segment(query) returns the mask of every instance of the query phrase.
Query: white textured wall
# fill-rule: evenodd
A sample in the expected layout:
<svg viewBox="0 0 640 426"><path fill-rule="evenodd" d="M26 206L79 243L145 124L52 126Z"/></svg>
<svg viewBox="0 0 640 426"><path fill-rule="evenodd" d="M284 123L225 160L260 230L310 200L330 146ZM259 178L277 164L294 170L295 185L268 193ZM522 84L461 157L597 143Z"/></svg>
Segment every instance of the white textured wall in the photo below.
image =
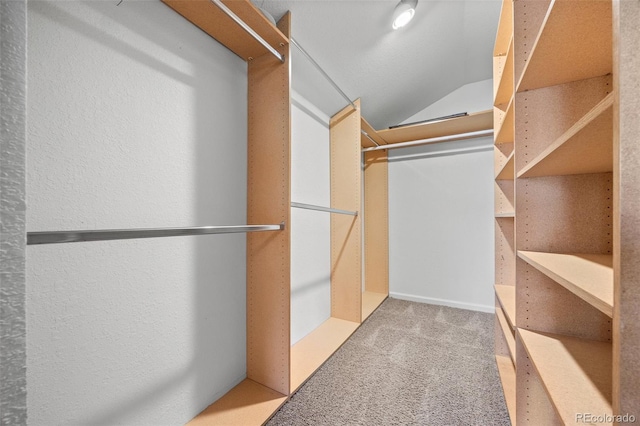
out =
<svg viewBox="0 0 640 426"><path fill-rule="evenodd" d="M293 208L291 219L291 344L295 343L330 317L330 213ZM294 91L292 110L292 189L292 201L323 206L330 206L330 171L329 118Z"/></svg>
<svg viewBox="0 0 640 426"><path fill-rule="evenodd" d="M390 293L392 297L490 312L494 310L493 287L494 283L493 154L493 137L485 137L464 141L448 142L389 151ZM471 112L492 109L492 89L491 80L465 86L427 108L421 113L407 120L411 122L464 111Z"/></svg>
<svg viewBox="0 0 640 426"><path fill-rule="evenodd" d="M492 109L493 83L493 79L488 79L477 82L464 85L429 106L421 111L406 119L403 123L410 123L464 112L471 113L485 110Z"/></svg>
<svg viewBox="0 0 640 426"><path fill-rule="evenodd" d="M28 94L27 231L241 224L246 223L246 63L158 1L125 1L118 6L118 1L35 1L28 4ZM97 425L182 425L245 377L245 235L227 235L29 246L27 253L27 315L28 419L30 425L92 424Z"/></svg>

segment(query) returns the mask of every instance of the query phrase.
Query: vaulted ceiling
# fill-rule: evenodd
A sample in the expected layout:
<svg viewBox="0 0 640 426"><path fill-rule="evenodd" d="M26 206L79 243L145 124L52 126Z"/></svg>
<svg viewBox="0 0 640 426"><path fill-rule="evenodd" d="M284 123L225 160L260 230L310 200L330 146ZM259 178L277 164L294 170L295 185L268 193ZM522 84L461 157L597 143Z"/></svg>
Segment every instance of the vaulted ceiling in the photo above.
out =
<svg viewBox="0 0 640 426"><path fill-rule="evenodd" d="M441 1L419 0L415 18L407 27L397 30L391 29L391 17L397 0L255 0L256 5L264 9L278 19L289 9L292 13L292 36L321 66L351 99L362 98L362 114L377 130L403 121L449 93L466 84L488 79L492 77L492 54L501 3L497 0L455 0ZM330 116L346 105L346 101L336 92L296 49L292 48L292 80L294 89Z"/></svg>

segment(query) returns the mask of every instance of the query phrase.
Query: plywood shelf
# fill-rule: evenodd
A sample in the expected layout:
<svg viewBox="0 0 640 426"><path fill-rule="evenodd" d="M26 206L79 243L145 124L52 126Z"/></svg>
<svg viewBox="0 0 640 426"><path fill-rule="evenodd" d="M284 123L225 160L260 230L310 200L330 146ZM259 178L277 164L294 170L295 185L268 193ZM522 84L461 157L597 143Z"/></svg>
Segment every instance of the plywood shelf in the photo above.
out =
<svg viewBox="0 0 640 426"><path fill-rule="evenodd" d="M599 415L612 413L611 401L612 391L612 345L606 342L590 341L566 336L537 333L522 329L518 329L521 341L531 361L539 375L546 391L557 413L565 424L576 424L576 413L595 413Z"/></svg>
<svg viewBox="0 0 640 426"><path fill-rule="evenodd" d="M610 1L595 1L555 0L550 5L517 87L518 92L601 76L612 72L612 5Z"/></svg>
<svg viewBox="0 0 640 426"><path fill-rule="evenodd" d="M576 123L531 162L521 169L518 173L518 177L531 177L609 172L613 171L613 102L614 94L610 93ZM580 161L576 161L579 157Z"/></svg>
<svg viewBox="0 0 640 426"><path fill-rule="evenodd" d="M506 55L511 38L512 40L513 30L513 9L511 1L504 1L502 5L494 47L493 56L497 56Z"/></svg>
<svg viewBox="0 0 640 426"><path fill-rule="evenodd" d="M500 71L497 77L497 87L494 96L494 105L507 104L513 95L514 85L514 76L513 72L514 68L513 39L511 39L508 47L508 51L505 58L499 57L505 63L498 67Z"/></svg>
<svg viewBox="0 0 640 426"><path fill-rule="evenodd" d="M514 97L512 97L507 106L505 110L504 117L498 125L495 134L495 144L510 143L514 143Z"/></svg>
<svg viewBox="0 0 640 426"><path fill-rule="evenodd" d="M400 127L392 129L378 130L377 134L390 144L433 138L477 131L485 130L489 130L493 128L493 109L479 112L471 113L466 116L438 121Z"/></svg>
<svg viewBox="0 0 640 426"><path fill-rule="evenodd" d="M613 260L611 255L591 254L564 254L523 251L518 251L519 257L581 298L608 316L612 318L613 304L613 269L612 264Z"/></svg>
<svg viewBox="0 0 640 426"><path fill-rule="evenodd" d="M351 335L358 328L359 323L353 322L331 317L308 335L291 347L291 391L294 392L338 349Z"/></svg>
<svg viewBox="0 0 640 426"><path fill-rule="evenodd" d="M386 145L387 141L382 138L378 133L367 121L364 117L361 117L361 130L365 132L372 139L379 145ZM364 147L372 147L376 146L366 135L361 133L361 145L364 149Z"/></svg>
<svg viewBox="0 0 640 426"><path fill-rule="evenodd" d="M495 213L494 217L497 218L515 218L515 212L513 211L509 212L500 212Z"/></svg>
<svg viewBox="0 0 640 426"><path fill-rule="evenodd" d="M243 59L247 60L267 54L268 50L257 41L209 0L162 0L162 1L203 31L211 36ZM277 50L280 46L289 44L288 38L275 26L248 0L222 0L225 5L266 41L270 45Z"/></svg>
<svg viewBox="0 0 640 426"><path fill-rule="evenodd" d="M243 426L264 424L286 401L288 397L249 379L245 379L188 423L188 426L231 425Z"/></svg>
<svg viewBox="0 0 640 426"><path fill-rule="evenodd" d="M511 328L504 314L504 311L500 307L496 307L496 315L506 342L512 360L515 364L516 354L516 349L514 332Z"/></svg>
<svg viewBox="0 0 640 426"><path fill-rule="evenodd" d="M387 294L377 293L369 291L363 291L362 296L362 321L366 320L387 298Z"/></svg>
<svg viewBox="0 0 640 426"><path fill-rule="evenodd" d="M508 156L504 165L498 173L495 178L497 180L513 180L515 175L514 167L514 155L515 151L512 151L510 155Z"/></svg>
<svg viewBox="0 0 640 426"><path fill-rule="evenodd" d="M496 355L496 361L499 375L510 419L512 424L515 425L516 419L516 374L514 365L509 357Z"/></svg>
<svg viewBox="0 0 640 426"><path fill-rule="evenodd" d="M515 328L516 310L516 299L515 286L505 285L494 285L496 293L505 314L505 316L511 328Z"/></svg>

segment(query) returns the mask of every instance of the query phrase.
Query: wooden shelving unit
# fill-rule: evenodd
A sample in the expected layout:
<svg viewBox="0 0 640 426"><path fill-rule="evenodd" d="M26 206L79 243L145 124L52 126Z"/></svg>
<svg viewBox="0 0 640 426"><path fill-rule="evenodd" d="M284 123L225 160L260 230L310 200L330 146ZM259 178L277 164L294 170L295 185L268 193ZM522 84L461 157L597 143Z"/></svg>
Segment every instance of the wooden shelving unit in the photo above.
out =
<svg viewBox="0 0 640 426"><path fill-rule="evenodd" d="M514 332L511 326L505 316L503 308L496 307L496 315L507 344L509 354L512 362L515 362L516 357L515 342L515 337Z"/></svg>
<svg viewBox="0 0 640 426"><path fill-rule="evenodd" d="M503 56L494 56L494 72L497 72L496 82L497 84L496 90L494 94L494 104L496 105L507 104L510 100L513 93L514 78L513 71L513 39L511 39L509 43L507 54Z"/></svg>
<svg viewBox="0 0 640 426"><path fill-rule="evenodd" d="M615 259L632 258L623 245L619 224L625 220L621 212L625 197L621 197L624 185L620 134L622 128L617 122L623 115L617 113L621 77L614 66L621 44L614 49L613 29L622 16L611 11L620 5L608 1L536 0L505 0L494 53L496 129L495 175L496 179L496 357L507 401L515 399L515 417L510 407L511 422L526 425L577 423L577 413L625 414L621 407L639 407L640 394L631 384L620 365L626 361L626 367L638 379L640 373L627 361L632 357L621 349L640 346L628 332L625 346L622 323L636 323L638 308L622 310L620 306L633 285L622 279L622 264ZM513 96L508 100L498 93L506 74L501 68L506 59L505 40L511 40L507 52L513 56ZM507 355L514 351L510 339L511 327L515 327L515 385L505 385L505 377L511 377ZM628 118L637 123L637 109L630 108ZM511 13L512 25L503 25L504 15ZM640 270L638 256L631 267ZM630 6L639 17L640 7ZM627 188L626 197L635 198ZM637 87L637 76L630 87ZM626 147L635 143L628 138ZM515 176L511 176L511 160Z"/></svg>
<svg viewBox="0 0 640 426"><path fill-rule="evenodd" d="M513 423L515 422L516 414L516 378L515 369L511 359L508 357L496 355L496 361L501 382L509 415Z"/></svg>

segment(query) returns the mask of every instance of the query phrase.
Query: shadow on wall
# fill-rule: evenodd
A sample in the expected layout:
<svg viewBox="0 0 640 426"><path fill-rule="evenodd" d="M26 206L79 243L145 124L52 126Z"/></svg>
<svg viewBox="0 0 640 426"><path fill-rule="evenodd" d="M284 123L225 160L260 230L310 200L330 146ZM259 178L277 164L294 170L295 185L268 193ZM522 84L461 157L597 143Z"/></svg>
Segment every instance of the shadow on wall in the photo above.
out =
<svg viewBox="0 0 640 426"><path fill-rule="evenodd" d="M152 312L158 317L132 317L130 322L135 325L122 330L113 330L118 324L103 322L97 325L104 335L125 335L134 341L154 341L153 347L128 348L122 359L86 359L87 363L104 370L80 379L91 383L92 395L75 394L66 379L74 373L76 366L66 363L66 370L50 369L57 387L48 390L51 401L31 400L29 409L34 412L34 419L47 416L52 412L65 413L69 418L48 417L52 423L107 424L183 424L245 377L246 371L246 296L246 238L243 234L149 240L126 246L142 252L150 259L156 256L152 249L166 244L176 248L176 258L187 257L191 265L180 272L183 282L131 282L126 285L147 287L141 292L149 296L138 300L127 294L119 294L115 306L105 307L117 311L122 303L134 316L138 306L145 305L145 313ZM190 126L183 139L168 141L144 141L152 146L149 155L135 160L143 169L155 160L172 161L162 143L183 145L192 156L181 168L191 182L190 194L167 194L167 199L191 199L193 204L185 217L173 215L172 207L153 201L140 209L151 218L162 208L161 221L168 217L184 223L157 223L154 227L246 224L246 97L246 64L160 2L112 1L107 2L60 3L43 1L29 2L29 11L108 50L110 55L126 57L131 63L148 68L148 73L163 74L173 85L185 87L192 104L174 104L174 99L163 98L164 105L152 105L133 119L150 120L136 123L138 131L128 143L134 144L154 125L153 110L163 109L166 115L189 116ZM46 367L50 357L56 359L56 339L32 343L37 348L30 363ZM131 91L122 94L122 103L131 102L130 96L142 96L127 68L94 78L113 81L131 79ZM67 413L66 399L100 401L98 410L83 406L85 411ZM153 337L134 327L138 323L157 323ZM144 375L129 376L126 370L137 364L147 364ZM107 321L95 312L78 312L88 322ZM98 379L105 376L120 384L117 394ZM153 277L144 264L135 265L138 275ZM65 318L47 318L52 327L64 326ZM63 61L76 61L74 46L65 46L70 55ZM99 16L100 26L84 18L84 14ZM192 299L192 306L180 306L176 300ZM166 362L163 348L177 356ZM64 396L56 395L58 386L65 388ZM111 247L118 249L125 246L114 242ZM105 67L109 68L109 57L105 57ZM130 367L118 371L118 364ZM111 282L97 283L108 288ZM64 330L72 336L75 330ZM50 77L55 82L55 71Z"/></svg>

